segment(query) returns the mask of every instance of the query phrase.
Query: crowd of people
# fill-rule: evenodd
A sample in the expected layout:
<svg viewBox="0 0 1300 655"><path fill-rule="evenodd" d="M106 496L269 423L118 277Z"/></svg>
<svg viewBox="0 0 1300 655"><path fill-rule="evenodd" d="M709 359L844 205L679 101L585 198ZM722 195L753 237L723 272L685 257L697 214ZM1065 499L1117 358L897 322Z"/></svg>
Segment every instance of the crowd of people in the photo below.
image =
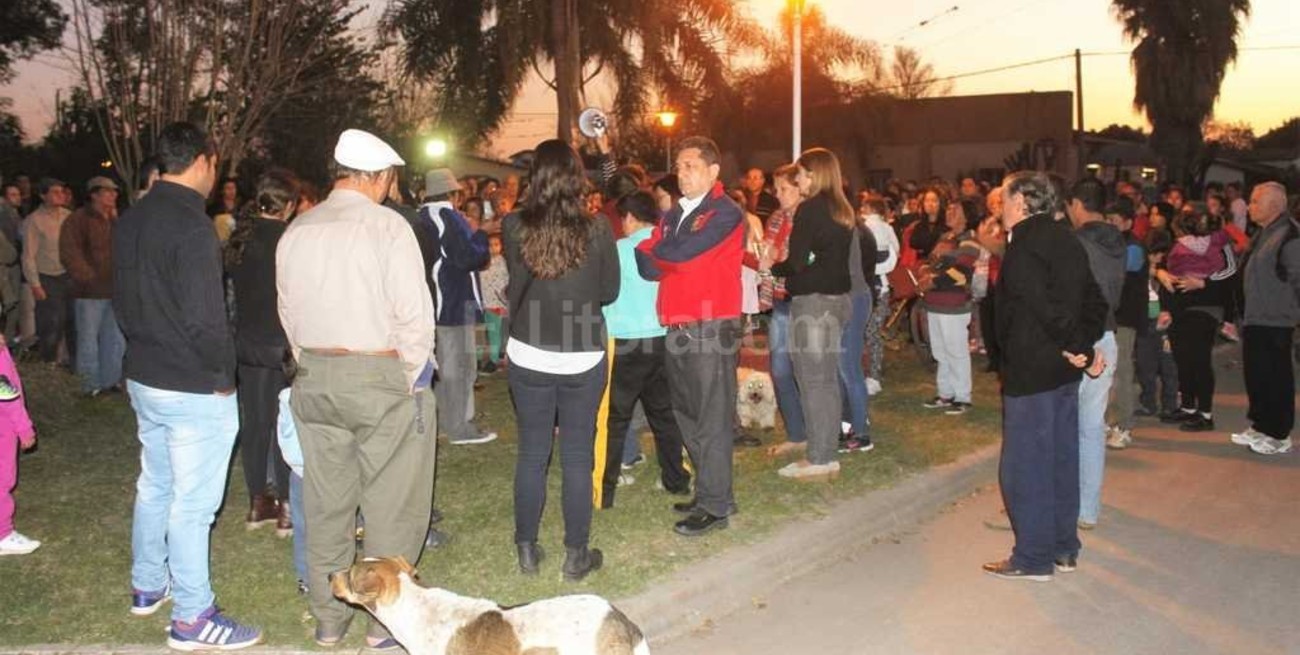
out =
<svg viewBox="0 0 1300 655"><path fill-rule="evenodd" d="M69 186L55 179L5 185L0 214L0 288L8 347L75 370L88 398L126 391L137 417L142 451L132 534L132 614L149 615L173 600L169 645L182 650L252 646L262 632L217 610L208 570L209 531L225 492L229 457L238 442L250 502L245 523L293 536L300 591L308 596L318 644L335 646L347 633L354 610L331 595L328 577L361 555L418 557L441 543L433 492L437 437L459 447L493 442L498 434L476 421L477 377L504 369L515 411L514 535L520 574L537 575L547 554L539 540L549 463L558 442L566 580L581 581L604 563L590 530L594 508L609 509L639 455L638 406L653 435L660 487L674 502L676 534L695 538L726 527L739 506L732 481L734 449L762 443L736 426L737 367L745 336L764 325L772 382L786 437L767 449L783 479L817 480L840 473L840 456L874 449L869 399L884 387L883 327L895 304L914 297L937 369L930 409L957 418L974 407L972 358L982 352L1000 379L1004 425L1001 484L1016 542L1011 557L984 566L999 577L1040 580L1078 565L1079 532L1097 526L1106 449L1130 446L1137 417L1154 416L1190 432L1214 430L1212 349L1217 339L1242 340L1251 425L1229 439L1264 456L1288 453L1294 421L1293 330L1300 317L1300 229L1281 184L1206 189L1204 203L1189 202L1183 189L1105 183L1090 174L1072 184L1039 172L1013 172L996 188L971 178L850 191L835 153L816 147L770 172L750 168L730 191L721 179L722 152L704 136L678 142L672 173L655 179L637 164L617 165L605 142L594 176L571 145L555 139L538 145L527 176L490 180L431 169L411 193L401 156L379 137L356 129L339 135L327 195L286 170L268 170L243 199L238 179L218 180L219 160L201 128L180 122L161 131L147 186L119 216L119 187L106 177L89 180L83 205L71 212ZM8 348L0 357L0 553L30 553L40 545L12 528L16 449L35 439ZM397 646L380 624L371 623L365 639L373 649Z"/></svg>

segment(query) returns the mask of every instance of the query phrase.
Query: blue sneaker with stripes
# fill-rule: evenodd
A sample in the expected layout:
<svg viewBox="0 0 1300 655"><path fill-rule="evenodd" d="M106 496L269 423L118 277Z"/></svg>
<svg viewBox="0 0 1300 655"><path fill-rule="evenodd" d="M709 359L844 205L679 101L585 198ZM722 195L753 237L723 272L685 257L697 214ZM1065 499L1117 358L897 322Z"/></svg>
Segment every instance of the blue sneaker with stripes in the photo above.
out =
<svg viewBox="0 0 1300 655"><path fill-rule="evenodd" d="M154 614L163 604L171 598L170 584L159 591L147 592L138 590L133 590L132 599L132 605L130 609L131 614L138 616L146 616Z"/></svg>
<svg viewBox="0 0 1300 655"><path fill-rule="evenodd" d="M172 621L167 643L170 648L181 651L207 651L218 650L225 651L243 649L261 643L263 637L261 629L250 626L243 625L222 614L214 605L204 612L192 623Z"/></svg>

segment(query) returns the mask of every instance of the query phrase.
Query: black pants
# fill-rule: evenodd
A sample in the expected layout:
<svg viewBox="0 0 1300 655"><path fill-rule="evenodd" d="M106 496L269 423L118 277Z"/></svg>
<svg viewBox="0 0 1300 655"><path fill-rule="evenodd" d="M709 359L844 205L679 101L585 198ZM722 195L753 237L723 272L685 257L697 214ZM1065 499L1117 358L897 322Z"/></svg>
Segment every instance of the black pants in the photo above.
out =
<svg viewBox="0 0 1300 655"><path fill-rule="evenodd" d="M1295 383L1292 353L1293 328L1246 326L1242 332L1243 350L1243 371L1249 403L1248 417L1254 429L1271 437L1280 440L1288 437L1295 424Z"/></svg>
<svg viewBox="0 0 1300 655"><path fill-rule="evenodd" d="M69 360L69 365L74 365L76 339L72 308L71 281L68 274L53 276L41 274L40 285L47 297L35 303L35 316L39 353L44 361L54 363L57 359L60 342L64 340Z"/></svg>
<svg viewBox="0 0 1300 655"><path fill-rule="evenodd" d="M1166 352L1164 347L1167 334L1155 331L1154 320L1150 320L1147 329L1139 332L1136 337L1134 351L1136 362L1136 372L1140 388L1140 402L1142 407L1153 412L1159 411L1168 412L1176 411L1178 407L1178 371L1171 352Z"/></svg>
<svg viewBox="0 0 1300 655"><path fill-rule="evenodd" d="M288 385L282 369L240 364L237 369L238 399L240 422L238 441L241 452L244 475L250 499L262 493L270 486L274 487L279 498L284 501L289 495L289 469L281 454L277 437L278 417L278 393Z"/></svg>
<svg viewBox="0 0 1300 655"><path fill-rule="evenodd" d="M1000 349L997 339L995 318L996 314L996 303L995 290L991 284L986 296L979 304L979 319L981 334L984 344L989 364L989 370L997 371L1000 360Z"/></svg>
<svg viewBox="0 0 1300 655"><path fill-rule="evenodd" d="M668 354L666 362L667 375L674 411L689 455L696 471L696 504L713 516L728 516L735 506L732 481L733 452L735 435L735 401L737 394L737 367L741 333L740 320L734 319L698 322L669 330L667 338Z"/></svg>
<svg viewBox="0 0 1300 655"><path fill-rule="evenodd" d="M670 492L683 493L689 490L690 476L683 464L683 439L674 414L672 400L665 367L666 337L641 339L616 339L610 387L606 456L602 478L601 508L613 507L623 455L625 438L633 417L636 400L641 400L648 421L654 436L663 487Z"/></svg>
<svg viewBox="0 0 1300 655"><path fill-rule="evenodd" d="M603 358L600 364L585 372L572 375L558 375L531 370L512 362L508 369L508 380L514 402L519 439L514 488L515 522L515 543L537 542L546 496L546 477L557 425L562 473L562 502L566 547L579 547L588 545L592 512L592 476L596 416L606 383L607 362Z"/></svg>
<svg viewBox="0 0 1300 655"><path fill-rule="evenodd" d="M1206 312L1187 310L1177 315L1170 326L1169 333L1174 357L1177 364L1181 407L1186 411L1195 410L1205 413L1212 413L1215 376L1212 364L1212 350L1219 320Z"/></svg>

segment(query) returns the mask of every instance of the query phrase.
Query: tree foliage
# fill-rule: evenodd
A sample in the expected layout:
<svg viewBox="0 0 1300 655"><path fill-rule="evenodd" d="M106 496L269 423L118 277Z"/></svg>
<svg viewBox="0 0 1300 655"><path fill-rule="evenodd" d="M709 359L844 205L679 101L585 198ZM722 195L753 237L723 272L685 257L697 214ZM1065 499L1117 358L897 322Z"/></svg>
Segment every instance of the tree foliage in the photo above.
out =
<svg viewBox="0 0 1300 655"><path fill-rule="evenodd" d="M1265 133L1255 141L1255 147L1262 149L1275 149L1300 150L1300 117L1293 117L1285 122L1280 126Z"/></svg>
<svg viewBox="0 0 1300 655"><path fill-rule="evenodd" d="M643 0L584 0L579 11L577 0L398 0L385 19L386 28L400 36L405 69L417 80L434 84L439 90L437 110L441 123L472 141L480 140L503 123L530 73L548 79L545 68L555 71L548 83L557 93L557 134L570 139L586 84L605 75L617 86L612 109L617 122L640 120L656 100L680 109L695 106L708 91L726 83L728 48L744 48L757 42L759 32L731 0L679 0L675 2L647 2Z"/></svg>
<svg viewBox="0 0 1300 655"><path fill-rule="evenodd" d="M1203 130L1203 135L1206 143L1216 145L1223 149L1238 152L1253 149L1256 139L1253 128L1247 123L1243 121L1235 122L1223 122L1211 120L1207 122Z"/></svg>
<svg viewBox="0 0 1300 655"><path fill-rule="evenodd" d="M75 43L73 50L76 69L92 99L107 108L101 128L120 176L134 186L140 162L152 151L155 135L169 122L186 118L205 126L215 142L224 170L236 172L242 159L265 138L268 121L287 105L324 101L341 72L355 71L356 57L364 68L367 54L347 27L359 11L343 0L72 0Z"/></svg>
<svg viewBox="0 0 1300 655"><path fill-rule="evenodd" d="M1166 159L1169 179L1189 185L1203 146L1202 126L1212 114L1228 64L1234 62L1238 53L1237 43L1242 21L1250 15L1250 0L1112 0L1112 7L1128 39L1136 44L1130 58L1136 79L1134 108L1145 113L1153 128L1150 141L1152 147Z"/></svg>
<svg viewBox="0 0 1300 655"><path fill-rule="evenodd" d="M68 19L56 0L5 0L0 6L0 83L9 82L13 74L13 66L16 61L30 57L41 51L58 47Z"/></svg>
<svg viewBox="0 0 1300 655"><path fill-rule="evenodd" d="M953 85L952 80L939 80L931 64L925 62L917 49L896 46L890 68L890 83L889 94L907 100L946 95L951 93Z"/></svg>

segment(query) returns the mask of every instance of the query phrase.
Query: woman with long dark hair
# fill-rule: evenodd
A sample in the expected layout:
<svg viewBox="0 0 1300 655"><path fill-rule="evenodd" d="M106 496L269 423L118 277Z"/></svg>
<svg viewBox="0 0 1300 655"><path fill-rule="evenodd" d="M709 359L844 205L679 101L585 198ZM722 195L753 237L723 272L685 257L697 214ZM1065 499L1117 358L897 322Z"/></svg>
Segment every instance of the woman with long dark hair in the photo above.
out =
<svg viewBox="0 0 1300 655"><path fill-rule="evenodd" d="M515 539L520 571L527 575L537 574L543 553L537 538L546 495L546 474L556 435L560 446L566 557L562 570L566 579L578 581L602 565L602 552L588 547L592 512L594 444L597 411L607 379L606 332L601 306L617 299L620 284L618 257L608 222L593 220L583 206L585 175L579 155L563 141L551 140L538 145L531 169L529 191L520 209L503 220L502 234L509 277L507 292L511 322L507 352L509 359L508 378L515 406L519 445L515 476Z"/></svg>
<svg viewBox="0 0 1300 655"><path fill-rule="evenodd" d="M250 529L275 521L278 536L288 537L292 532L289 505L289 470L280 454L277 440L278 394L287 384L283 367L289 345L278 316L275 261L277 245L296 209L300 191L298 180L291 172L271 169L259 179L255 198L241 209L224 254L226 270L233 288L235 311L235 336L240 427L238 435L250 505L245 525ZM268 487L268 465L272 468L273 489Z"/></svg>
<svg viewBox="0 0 1300 655"><path fill-rule="evenodd" d="M796 211L786 259L770 267L773 275L784 277L786 289L791 298L791 354L806 426L807 443L806 458L783 467L779 472L782 477L803 478L838 474L839 466L836 456L842 398L838 375L842 333L851 313L850 247L857 225L855 213L844 194L839 162L829 150L814 148L803 153L798 160L798 183L803 200ZM870 253L858 262L868 261L874 275L874 242ZM860 247L867 240L857 240Z"/></svg>

